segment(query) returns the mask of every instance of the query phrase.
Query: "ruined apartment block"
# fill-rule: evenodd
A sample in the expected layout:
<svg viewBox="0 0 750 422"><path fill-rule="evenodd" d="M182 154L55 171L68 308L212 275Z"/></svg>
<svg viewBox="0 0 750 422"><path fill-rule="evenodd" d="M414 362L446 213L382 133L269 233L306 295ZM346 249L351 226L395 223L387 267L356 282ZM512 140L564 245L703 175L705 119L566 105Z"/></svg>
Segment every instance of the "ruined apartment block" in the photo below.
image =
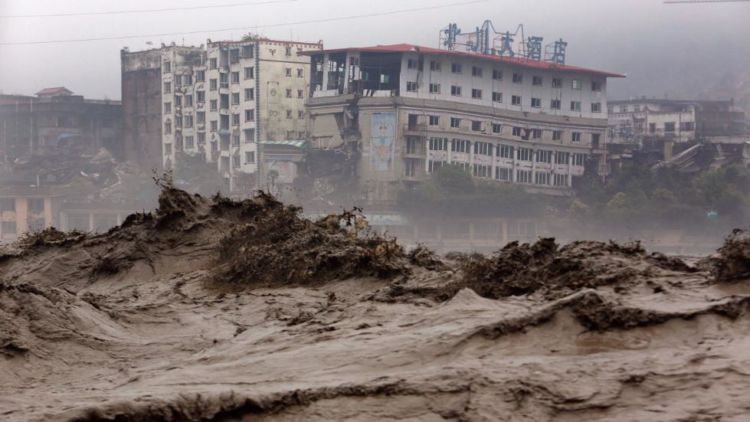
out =
<svg viewBox="0 0 750 422"><path fill-rule="evenodd" d="M607 133L606 94L607 78L622 75L522 57L512 57L398 44L360 48L347 48L311 53L312 79L308 107L312 144L319 148L337 148L348 142L360 144L362 158L359 164L362 188L371 200L392 201L402 184L421 181L440 166L450 163L462 166L477 178L525 185L529 190L553 194L569 193L573 178L583 174L586 157L602 151Z"/></svg>
<svg viewBox="0 0 750 422"><path fill-rule="evenodd" d="M237 181L245 176L256 175L258 168L258 143L264 141L304 139L306 135L305 113L304 108L309 83L309 57L299 54L306 51L323 49L321 44L250 38L240 41L209 41L205 47L164 46L158 50L160 75L158 117L161 124L159 129L160 165L166 168L173 168L183 154L203 157L206 162L215 163L217 171L224 179L229 190L245 190L248 186L240 186ZM152 51L126 54L151 57ZM153 131L140 139L152 143ZM128 102L124 88L123 101ZM148 108L153 113L153 103Z"/></svg>

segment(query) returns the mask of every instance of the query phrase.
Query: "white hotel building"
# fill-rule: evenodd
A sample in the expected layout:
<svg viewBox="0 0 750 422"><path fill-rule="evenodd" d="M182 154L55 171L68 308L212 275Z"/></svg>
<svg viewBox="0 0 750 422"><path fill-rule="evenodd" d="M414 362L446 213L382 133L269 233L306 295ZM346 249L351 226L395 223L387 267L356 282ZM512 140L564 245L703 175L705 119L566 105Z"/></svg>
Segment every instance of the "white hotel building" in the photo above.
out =
<svg viewBox="0 0 750 422"><path fill-rule="evenodd" d="M307 103L311 142L317 148L337 148L355 143L361 152L359 167L360 185L369 199L391 201L401 185L424 180L435 169L447 163L462 165L477 178L525 185L531 190L554 194L569 193L573 178L583 175L586 158L604 149L607 133L607 77L624 77L618 74L524 58L516 58L398 44L361 48L350 48L310 52L312 69L310 98Z"/></svg>

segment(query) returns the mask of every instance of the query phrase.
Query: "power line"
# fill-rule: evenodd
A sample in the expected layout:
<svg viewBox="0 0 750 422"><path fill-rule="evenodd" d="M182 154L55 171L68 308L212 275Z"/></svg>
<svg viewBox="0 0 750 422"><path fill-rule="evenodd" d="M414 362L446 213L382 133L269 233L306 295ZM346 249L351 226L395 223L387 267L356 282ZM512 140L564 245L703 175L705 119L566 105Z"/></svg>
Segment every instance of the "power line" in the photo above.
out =
<svg viewBox="0 0 750 422"><path fill-rule="evenodd" d="M750 0L665 0L663 4L683 4L706 3L727 3L746 2L750 1Z"/></svg>
<svg viewBox="0 0 750 422"><path fill-rule="evenodd" d="M178 11L198 10L220 8L231 8L269 4L298 1L296 0L269 0L265 1L245 2L213 5L179 7L171 8L141 9L123 10L88 12L55 13L47 14L11 15L0 15L1 19L24 18L37 18L60 17L93 16L110 15L133 14L152 13Z"/></svg>
<svg viewBox="0 0 750 422"><path fill-rule="evenodd" d="M105 37L53 40L10 42L0 42L0 46L29 45L51 44L74 43L100 41L121 40L143 38L188 35L203 34L216 32L239 31L299 25L334 22L347 20L386 16L447 8L486 2L490 0L471 0L467 1L439 5L405 9L357 15L315 19L293 22L256 25L249 27L239 27L204 30L146 34Z"/></svg>

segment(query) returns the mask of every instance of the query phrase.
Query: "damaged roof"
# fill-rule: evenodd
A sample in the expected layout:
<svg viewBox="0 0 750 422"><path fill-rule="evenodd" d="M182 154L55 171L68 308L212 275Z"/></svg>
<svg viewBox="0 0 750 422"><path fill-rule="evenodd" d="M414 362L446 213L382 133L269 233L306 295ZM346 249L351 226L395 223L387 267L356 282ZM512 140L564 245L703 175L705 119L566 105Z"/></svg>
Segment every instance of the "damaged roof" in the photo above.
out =
<svg viewBox="0 0 750 422"><path fill-rule="evenodd" d="M555 70L563 72L579 73L583 73L607 77L625 78L626 76L622 74L599 70L569 65L559 64L545 61L535 60L519 57L512 57L493 55L489 55L471 52L440 49L415 45L406 43L401 44L381 45L366 47L359 47L332 49L317 51L310 51L299 53L305 55L310 55L324 53L355 52L374 53L415 53L453 57L472 58L503 63L532 69L543 70Z"/></svg>

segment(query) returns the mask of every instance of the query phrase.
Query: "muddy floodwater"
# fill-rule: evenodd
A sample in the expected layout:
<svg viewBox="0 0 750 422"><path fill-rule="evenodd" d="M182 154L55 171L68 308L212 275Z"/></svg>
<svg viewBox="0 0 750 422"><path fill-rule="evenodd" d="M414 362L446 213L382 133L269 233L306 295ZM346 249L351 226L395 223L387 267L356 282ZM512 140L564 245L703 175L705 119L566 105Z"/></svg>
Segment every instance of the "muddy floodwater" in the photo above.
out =
<svg viewBox="0 0 750 422"><path fill-rule="evenodd" d="M532 244L509 244L490 256L453 253L441 258L425 248L405 250L396 241L371 234L357 213L344 213L313 222L299 218L299 211L265 195L241 202L196 196L165 186L157 212L131 215L122 226L98 235L47 230L0 251L0 420L119 421L245 420L564 421L598 420L653 421L748 421L750 413L750 236L741 230L731 234L718 254L690 264L672 257L646 252L640 245L582 241L561 245L548 238Z"/></svg>

